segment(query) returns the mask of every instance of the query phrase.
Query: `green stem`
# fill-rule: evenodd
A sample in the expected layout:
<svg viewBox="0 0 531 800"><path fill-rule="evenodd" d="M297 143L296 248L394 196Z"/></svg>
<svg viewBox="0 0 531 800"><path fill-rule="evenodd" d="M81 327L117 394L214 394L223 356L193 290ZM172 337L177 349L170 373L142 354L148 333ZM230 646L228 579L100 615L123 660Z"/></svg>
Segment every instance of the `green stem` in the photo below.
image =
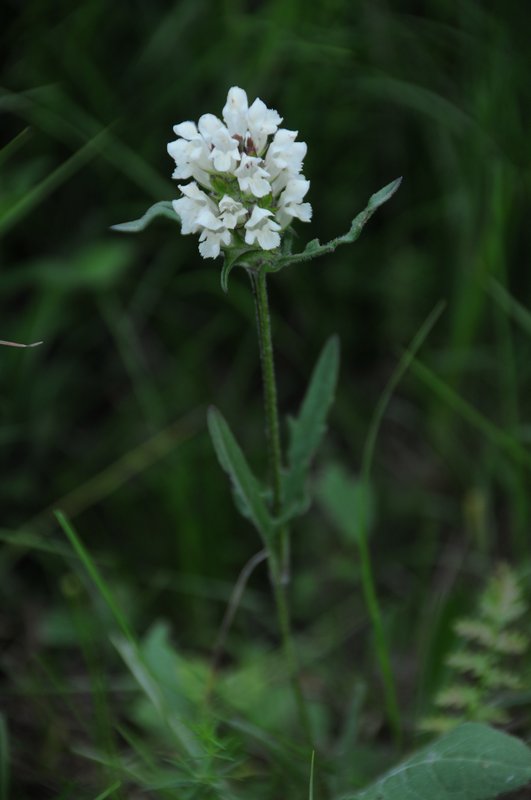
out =
<svg viewBox="0 0 531 800"><path fill-rule="evenodd" d="M282 506L282 453L271 327L266 280L266 272L249 270L255 303L263 382L268 460L272 492L272 510L275 515L280 515ZM289 568L289 529L287 524L281 524L278 531L278 554L274 548L274 543L268 547L268 557L271 580L284 652L301 725L306 735L310 748L314 749L312 730L306 702L301 688L299 676L300 670L292 632L287 588Z"/></svg>
<svg viewBox="0 0 531 800"><path fill-rule="evenodd" d="M359 528L358 544L359 548L362 588L373 630L377 657L384 685L384 695L388 719L398 745L402 743L402 725L390 655L390 649L388 645L376 588L368 539L367 498L370 485L370 479L377 437L386 410L397 386L405 373L414 361L416 355L444 309L444 303L438 303L418 330L387 384L378 402L370 423L362 459L361 474L362 501L359 506L358 524Z"/></svg>
<svg viewBox="0 0 531 800"><path fill-rule="evenodd" d="M360 565L362 589L373 630L377 657L383 680L384 695L388 718L396 743L400 746L402 742L402 731L399 706L398 705L394 679L385 632L374 579L370 553L366 537L365 523L363 523L358 542L358 550L360 557Z"/></svg>
<svg viewBox="0 0 531 800"><path fill-rule="evenodd" d="M275 515L280 514L282 498L281 479L282 459L279 418L270 317L265 271L250 273L254 293L263 381L268 459L273 496L272 501L272 510Z"/></svg>

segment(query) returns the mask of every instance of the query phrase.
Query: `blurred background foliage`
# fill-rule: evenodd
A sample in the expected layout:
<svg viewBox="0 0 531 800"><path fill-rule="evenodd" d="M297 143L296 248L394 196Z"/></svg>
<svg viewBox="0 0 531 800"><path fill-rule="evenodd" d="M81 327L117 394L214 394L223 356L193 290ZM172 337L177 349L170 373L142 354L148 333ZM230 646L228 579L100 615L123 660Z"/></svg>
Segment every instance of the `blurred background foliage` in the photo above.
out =
<svg viewBox="0 0 531 800"><path fill-rule="evenodd" d="M86 663L112 663L98 637L99 628L78 567L50 511L63 508L106 573L132 625L142 634L156 617L169 620L173 637L187 652L209 656L237 573L258 548L254 533L238 516L206 435L205 412L212 402L224 412L258 470L265 463L259 368L252 301L245 274L235 274L227 297L219 289L220 263L200 260L196 241L161 221L137 239L109 233L109 225L137 217L153 202L177 196L166 146L174 123L221 111L229 86L239 85L277 110L308 145L305 173L311 179L312 227L299 225L300 242L342 234L372 192L403 174L401 191L370 222L357 245L275 276L271 282L281 408L295 411L324 338L335 331L342 341L342 373L327 443L315 470L317 483L326 464L339 464L356 475L371 415L401 353L437 302L446 301L445 312L390 404L378 442L373 477L373 553L396 666L402 706L411 731L440 678L442 657L451 645L451 623L496 560L503 556L527 573L529 532L530 300L530 9L515 0L491 7L478 1L414 0L242 0L108 3L103 0L3 0L0 36L0 289L3 339L45 340L41 349L0 351L2 479L0 483L3 670L16 687L5 695L8 716L19 743L20 788L54 783L45 767L62 762L65 743L79 735L69 704L89 702L82 696L65 701L67 681L86 672ZM318 508L296 525L294 606L304 657L313 665L308 680L334 723L354 680L364 674L369 697L365 731L383 731L371 643L358 589L356 547ZM277 640L264 569L253 578L227 647L232 656L252 658Z"/></svg>

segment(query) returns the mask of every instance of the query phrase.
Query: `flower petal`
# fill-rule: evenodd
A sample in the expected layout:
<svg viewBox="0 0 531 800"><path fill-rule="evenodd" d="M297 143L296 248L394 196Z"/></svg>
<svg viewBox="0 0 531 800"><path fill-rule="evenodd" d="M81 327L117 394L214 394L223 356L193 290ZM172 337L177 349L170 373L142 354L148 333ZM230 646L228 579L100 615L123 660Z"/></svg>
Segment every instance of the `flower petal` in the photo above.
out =
<svg viewBox="0 0 531 800"><path fill-rule="evenodd" d="M223 118L231 135L238 135L244 138L247 130L248 101L246 92L242 89L238 87L230 87L227 97L227 100L222 112Z"/></svg>

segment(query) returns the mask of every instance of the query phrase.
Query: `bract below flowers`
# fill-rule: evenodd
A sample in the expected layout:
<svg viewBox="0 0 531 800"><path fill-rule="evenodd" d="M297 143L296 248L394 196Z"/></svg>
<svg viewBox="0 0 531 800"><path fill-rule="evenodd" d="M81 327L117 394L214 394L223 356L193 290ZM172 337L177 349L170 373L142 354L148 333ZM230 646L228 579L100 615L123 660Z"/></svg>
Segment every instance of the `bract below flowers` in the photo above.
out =
<svg viewBox="0 0 531 800"><path fill-rule="evenodd" d="M258 98L249 106L246 92L238 87L231 87L222 113L223 121L211 114L204 114L197 123L187 121L174 126L176 140L168 144L168 152L176 162L173 178L180 180L193 179L190 183L178 185L183 196L173 201L173 207L181 220L182 234L199 233L199 251L204 258L214 258L234 246L272 251L280 246L282 233L295 218L307 223L311 218L311 205L303 201L310 184L301 173L307 149L306 143L296 141L297 132L278 127L283 119Z"/></svg>

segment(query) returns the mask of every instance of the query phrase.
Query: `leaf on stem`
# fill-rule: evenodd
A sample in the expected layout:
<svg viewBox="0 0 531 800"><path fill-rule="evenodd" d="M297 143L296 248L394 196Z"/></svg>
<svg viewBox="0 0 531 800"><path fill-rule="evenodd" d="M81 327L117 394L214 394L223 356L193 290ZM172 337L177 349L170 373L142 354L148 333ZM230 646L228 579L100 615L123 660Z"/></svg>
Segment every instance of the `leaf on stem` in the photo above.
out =
<svg viewBox="0 0 531 800"><path fill-rule="evenodd" d="M265 543L269 544L274 532L274 524L266 506L259 483L252 472L241 449L232 434L225 420L219 411L212 407L208 413L208 426L213 445L221 467L230 477L236 504L241 513L251 521L263 538Z"/></svg>
<svg viewBox="0 0 531 800"><path fill-rule="evenodd" d="M371 196L365 209L355 217L348 232L344 235L336 238L325 244L321 244L318 239L311 240L304 250L298 253L280 256L270 271L278 271L286 266L309 260L334 251L340 245L355 242L359 237L363 228L375 211L392 197L400 186L402 178L398 178Z"/></svg>
<svg viewBox="0 0 531 800"><path fill-rule="evenodd" d="M339 338L333 335L325 344L311 377L298 417L290 420L290 440L288 452L288 468L283 481L283 517L289 518L305 511L309 503L306 488L309 467L326 429L326 419L335 394L339 368Z"/></svg>
<svg viewBox="0 0 531 800"><path fill-rule="evenodd" d="M28 344L9 341L4 340L0 340L0 346L8 346L18 348L31 348L36 347L44 343L39 341Z"/></svg>
<svg viewBox="0 0 531 800"><path fill-rule="evenodd" d="M249 267L263 254L263 251L257 251L247 247L236 248L229 249L223 253L224 259L221 275L221 286L224 293L228 293L228 282L229 276L233 268L237 266Z"/></svg>
<svg viewBox="0 0 531 800"><path fill-rule="evenodd" d="M228 282L229 276L235 266L239 266L245 268L259 267L262 262L266 264L271 262L271 255L264 251L248 247L232 247L223 252L224 260L221 275L221 286L224 292L228 293Z"/></svg>
<svg viewBox="0 0 531 800"><path fill-rule="evenodd" d="M111 230L124 233L137 233L143 231L152 221L158 217L165 217L170 219L175 222L180 222L179 217L173 208L171 201L160 201L151 206L139 219L111 226Z"/></svg>
<svg viewBox="0 0 531 800"><path fill-rule="evenodd" d="M349 796L344 800L417 800L422 797L437 800L487 800L518 788L531 780L531 751L524 743L513 737L482 724L467 723L440 738L397 766L364 791Z"/></svg>

